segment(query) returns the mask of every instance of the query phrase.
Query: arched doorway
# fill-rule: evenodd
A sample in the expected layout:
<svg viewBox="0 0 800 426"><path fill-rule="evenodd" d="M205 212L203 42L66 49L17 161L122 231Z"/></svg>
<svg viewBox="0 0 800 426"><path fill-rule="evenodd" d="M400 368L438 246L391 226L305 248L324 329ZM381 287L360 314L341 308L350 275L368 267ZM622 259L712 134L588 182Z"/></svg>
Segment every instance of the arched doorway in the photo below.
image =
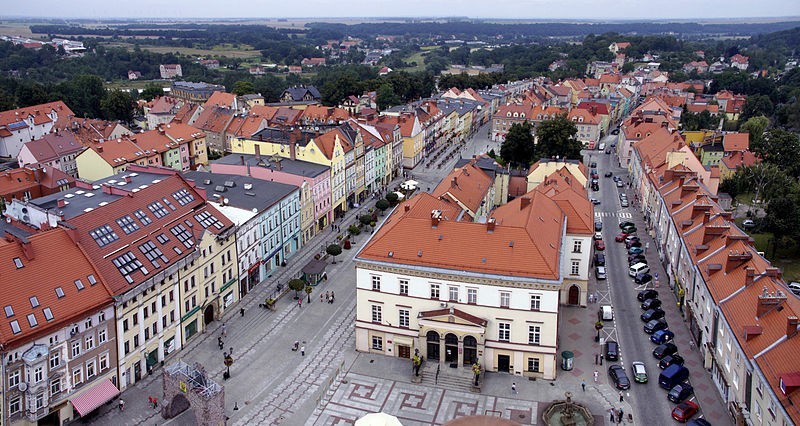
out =
<svg viewBox="0 0 800 426"><path fill-rule="evenodd" d="M458 361L458 337L452 333L448 333L445 337L445 361L449 363L453 363Z"/></svg>
<svg viewBox="0 0 800 426"><path fill-rule="evenodd" d="M209 304L211 305L207 306L204 312L204 324L208 324L214 321L214 304Z"/></svg>
<svg viewBox="0 0 800 426"><path fill-rule="evenodd" d="M427 342L427 358L430 360L439 360L440 357L439 352L439 346L440 338L439 334L435 331L431 331L433 330L427 332L426 338Z"/></svg>
<svg viewBox="0 0 800 426"><path fill-rule="evenodd" d="M463 343L463 355L463 365L469 365L477 361L477 340L472 336L464 336Z"/></svg>
<svg viewBox="0 0 800 426"><path fill-rule="evenodd" d="M568 304L571 305L575 305L579 304L580 288L576 285L572 285L569 290L568 299Z"/></svg>

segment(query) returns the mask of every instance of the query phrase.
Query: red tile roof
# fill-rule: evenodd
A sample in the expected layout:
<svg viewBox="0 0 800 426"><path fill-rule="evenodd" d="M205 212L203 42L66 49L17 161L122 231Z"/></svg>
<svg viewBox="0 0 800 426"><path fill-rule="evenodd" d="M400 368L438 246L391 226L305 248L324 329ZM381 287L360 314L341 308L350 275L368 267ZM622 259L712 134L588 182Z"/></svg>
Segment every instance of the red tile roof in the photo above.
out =
<svg viewBox="0 0 800 426"><path fill-rule="evenodd" d="M475 215L490 190L493 183L492 179L482 170L474 165L474 163L468 163L461 167L455 169L445 177L431 194L436 197L449 197L455 202L459 203L468 209L471 215Z"/></svg>
<svg viewBox="0 0 800 426"><path fill-rule="evenodd" d="M34 116L34 124L41 124L52 121L47 115L54 110L57 115L57 122L53 124L55 128L62 128L67 125L74 116L74 112L69 109L63 101L56 101L54 102L46 103L17 109L4 111L0 112L0 127L26 119L30 116Z"/></svg>
<svg viewBox="0 0 800 426"><path fill-rule="evenodd" d="M726 133L723 138L723 146L725 152L740 151L747 151L749 148L749 133L737 133Z"/></svg>
<svg viewBox="0 0 800 426"><path fill-rule="evenodd" d="M55 331L83 318L91 311L113 303L109 291L98 272L84 254L63 229L55 229L31 235L24 244L21 240L0 240L0 305L13 309L13 316L9 317L5 311L0 312L0 343L7 349L15 348L41 335ZM11 325L12 320L17 322L20 331L15 334ZM63 298L56 295L57 287L63 291ZM35 318L35 326L31 326L28 318ZM82 290L76 285L75 280L81 280ZM37 307L32 306L32 297L36 297ZM15 258L19 261L21 267L16 267ZM58 266L55 273L54 266L56 262ZM47 320L51 313L53 319Z"/></svg>
<svg viewBox="0 0 800 426"><path fill-rule="evenodd" d="M748 151L742 152L735 152L730 155L724 156L721 161L730 170L738 170L738 168L745 166L753 166L761 161L752 152Z"/></svg>

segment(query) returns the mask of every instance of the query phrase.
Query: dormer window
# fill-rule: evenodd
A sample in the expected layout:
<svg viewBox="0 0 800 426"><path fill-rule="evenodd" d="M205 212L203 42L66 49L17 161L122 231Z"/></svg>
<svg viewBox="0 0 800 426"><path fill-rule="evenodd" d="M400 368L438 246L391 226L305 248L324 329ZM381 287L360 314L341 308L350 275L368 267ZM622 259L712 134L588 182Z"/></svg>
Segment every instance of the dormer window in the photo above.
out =
<svg viewBox="0 0 800 426"><path fill-rule="evenodd" d="M17 269L20 269L24 267L24 264L23 264L21 259L19 258L14 258L13 261Z"/></svg>

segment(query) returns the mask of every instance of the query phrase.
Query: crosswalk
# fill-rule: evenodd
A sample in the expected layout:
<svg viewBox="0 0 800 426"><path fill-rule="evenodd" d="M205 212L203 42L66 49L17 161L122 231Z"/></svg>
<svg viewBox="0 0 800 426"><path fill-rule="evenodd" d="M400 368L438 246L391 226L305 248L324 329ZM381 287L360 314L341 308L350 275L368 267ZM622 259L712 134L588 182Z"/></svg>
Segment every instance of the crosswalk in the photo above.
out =
<svg viewBox="0 0 800 426"><path fill-rule="evenodd" d="M595 217L617 217L623 219L628 219L632 218L632 214L629 212L619 212L599 211L595 211Z"/></svg>

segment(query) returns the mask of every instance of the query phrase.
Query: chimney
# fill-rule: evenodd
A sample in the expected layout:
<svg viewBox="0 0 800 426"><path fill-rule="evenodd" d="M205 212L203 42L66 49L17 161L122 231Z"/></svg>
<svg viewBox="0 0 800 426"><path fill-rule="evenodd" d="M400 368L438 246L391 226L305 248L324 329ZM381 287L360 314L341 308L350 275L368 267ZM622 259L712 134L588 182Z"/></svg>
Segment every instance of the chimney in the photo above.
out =
<svg viewBox="0 0 800 426"><path fill-rule="evenodd" d="M410 205L406 204L404 206L404 210L405 212L409 212L410 210Z"/></svg>
<svg viewBox="0 0 800 426"><path fill-rule="evenodd" d="M58 208L62 208L66 206L66 201L64 198L61 198L57 199L57 206Z"/></svg>
<svg viewBox="0 0 800 426"><path fill-rule="evenodd" d="M102 192L106 194L110 194L112 193L112 189L110 185L106 184L102 184Z"/></svg>
<svg viewBox="0 0 800 426"><path fill-rule="evenodd" d="M709 212L711 211L705 211L703 217L703 224L705 225L709 222L711 213Z"/></svg>
<svg viewBox="0 0 800 426"><path fill-rule="evenodd" d="M451 186L454 187L458 187L457 176L454 176L451 181Z"/></svg>
<svg viewBox="0 0 800 426"><path fill-rule="evenodd" d="M779 306L787 299L787 296L778 290L774 293L769 292L766 286L764 286L762 292L758 297L757 313L756 317L759 319Z"/></svg>
<svg viewBox="0 0 800 426"><path fill-rule="evenodd" d="M726 247L731 245L737 241L742 241L746 244L749 244L751 238L747 235L727 235L726 238Z"/></svg>
<svg viewBox="0 0 800 426"><path fill-rule="evenodd" d="M787 316L787 322L786 333L787 339L791 338L798 333L798 316Z"/></svg>
<svg viewBox="0 0 800 426"><path fill-rule="evenodd" d="M98 146L96 148L98 153L102 153L103 152L103 148L102 144L98 144Z"/></svg>
<svg viewBox="0 0 800 426"><path fill-rule="evenodd" d="M752 259L753 255L751 251L747 250L741 252L733 250L730 250L727 257L726 262L726 273L728 273L739 266L748 261Z"/></svg>
<svg viewBox="0 0 800 426"><path fill-rule="evenodd" d="M433 210L431 213L431 226L435 228L436 227L437 227L441 219L441 214L443 213L439 210Z"/></svg>
<svg viewBox="0 0 800 426"><path fill-rule="evenodd" d="M491 233L492 232L493 232L495 228L496 220L495 218L490 218L487 222L487 232Z"/></svg>
<svg viewBox="0 0 800 426"><path fill-rule="evenodd" d="M767 267L769 268L765 268L765 275L769 277L774 278L780 279L782 274L781 273L780 269L776 267Z"/></svg>
<svg viewBox="0 0 800 426"><path fill-rule="evenodd" d="M240 163L241 165L245 165L245 159L244 155L240 155Z"/></svg>
<svg viewBox="0 0 800 426"><path fill-rule="evenodd" d="M20 247L22 250L23 254L27 260L34 260L35 258L35 254L31 245L29 241L25 240L20 242Z"/></svg>
<svg viewBox="0 0 800 426"><path fill-rule="evenodd" d="M531 204L531 200L532 201L530 197L523 196L522 198L521 196L520 210L522 210L524 209Z"/></svg>
<svg viewBox="0 0 800 426"><path fill-rule="evenodd" d="M261 158L260 145L256 144L254 145L255 155L256 161L261 161Z"/></svg>
<svg viewBox="0 0 800 426"><path fill-rule="evenodd" d="M754 268L748 266L745 270L746 275L745 276L745 287L748 287L753 284L755 276L755 272Z"/></svg>

